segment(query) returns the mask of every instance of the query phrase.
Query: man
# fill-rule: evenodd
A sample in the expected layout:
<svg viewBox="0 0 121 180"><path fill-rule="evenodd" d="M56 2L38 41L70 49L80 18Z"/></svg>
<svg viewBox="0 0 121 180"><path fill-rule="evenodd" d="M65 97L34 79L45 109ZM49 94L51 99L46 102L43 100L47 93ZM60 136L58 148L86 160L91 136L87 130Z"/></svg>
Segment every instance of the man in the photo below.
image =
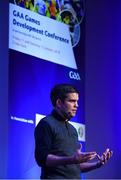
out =
<svg viewBox="0 0 121 180"><path fill-rule="evenodd" d="M78 141L78 137L76 129L68 122L71 118L75 116L78 106L79 93L77 89L71 85L67 84L57 84L52 90L50 95L52 104L54 108L51 114L42 119L38 124L35 129L35 158L38 165L42 167L41 174L41 179L80 179L80 172L84 172L92 170L102 166L112 156L112 152L108 148L101 157L95 152L81 152L81 146ZM87 162L97 157L99 159L94 162Z"/></svg>

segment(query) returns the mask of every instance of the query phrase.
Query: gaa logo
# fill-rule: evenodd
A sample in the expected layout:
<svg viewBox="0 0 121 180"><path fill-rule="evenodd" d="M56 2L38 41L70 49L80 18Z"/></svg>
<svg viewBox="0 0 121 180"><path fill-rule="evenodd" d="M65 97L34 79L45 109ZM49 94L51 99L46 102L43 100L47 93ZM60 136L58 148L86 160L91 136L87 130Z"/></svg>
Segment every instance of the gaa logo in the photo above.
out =
<svg viewBox="0 0 121 180"><path fill-rule="evenodd" d="M69 74L70 79L79 80L81 80L80 76L78 72L70 71Z"/></svg>

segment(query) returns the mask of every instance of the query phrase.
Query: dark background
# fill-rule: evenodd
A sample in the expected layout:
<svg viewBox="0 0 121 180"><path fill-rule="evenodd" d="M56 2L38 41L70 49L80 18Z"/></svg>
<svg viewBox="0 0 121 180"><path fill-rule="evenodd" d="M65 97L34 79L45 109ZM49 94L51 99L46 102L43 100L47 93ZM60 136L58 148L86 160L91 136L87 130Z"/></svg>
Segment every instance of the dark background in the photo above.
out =
<svg viewBox="0 0 121 180"><path fill-rule="evenodd" d="M121 0L87 0L86 3L86 53L85 51L86 57L85 92L85 108L86 130L86 151L95 150L101 154L107 147L111 148L114 152L112 159L103 167L87 174L87 178L96 179L102 178L103 179L121 179L121 23L120 19L121 15Z"/></svg>

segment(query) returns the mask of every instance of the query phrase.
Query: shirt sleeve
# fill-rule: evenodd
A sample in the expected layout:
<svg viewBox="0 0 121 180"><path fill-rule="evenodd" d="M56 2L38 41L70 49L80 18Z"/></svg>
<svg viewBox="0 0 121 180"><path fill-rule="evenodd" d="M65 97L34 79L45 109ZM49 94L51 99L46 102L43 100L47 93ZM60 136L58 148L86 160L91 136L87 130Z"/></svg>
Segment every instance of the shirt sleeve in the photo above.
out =
<svg viewBox="0 0 121 180"><path fill-rule="evenodd" d="M44 166L46 164L46 160L47 156L50 152L52 144L52 131L50 126L46 121L42 120L41 120L37 126L36 126L34 134L35 138L35 159L38 165L40 166Z"/></svg>

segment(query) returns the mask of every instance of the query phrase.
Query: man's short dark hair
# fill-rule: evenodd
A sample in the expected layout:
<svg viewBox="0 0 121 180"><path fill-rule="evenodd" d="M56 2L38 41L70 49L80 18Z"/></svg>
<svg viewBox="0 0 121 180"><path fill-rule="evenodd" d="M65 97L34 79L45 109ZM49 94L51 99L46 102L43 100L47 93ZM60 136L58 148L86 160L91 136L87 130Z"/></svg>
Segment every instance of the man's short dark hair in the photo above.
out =
<svg viewBox="0 0 121 180"><path fill-rule="evenodd" d="M79 91L76 89L77 88L70 84L58 84L54 86L51 91L50 96L52 104L55 108L57 99L61 99L64 103L65 98L66 98L68 93L78 93L79 95Z"/></svg>

